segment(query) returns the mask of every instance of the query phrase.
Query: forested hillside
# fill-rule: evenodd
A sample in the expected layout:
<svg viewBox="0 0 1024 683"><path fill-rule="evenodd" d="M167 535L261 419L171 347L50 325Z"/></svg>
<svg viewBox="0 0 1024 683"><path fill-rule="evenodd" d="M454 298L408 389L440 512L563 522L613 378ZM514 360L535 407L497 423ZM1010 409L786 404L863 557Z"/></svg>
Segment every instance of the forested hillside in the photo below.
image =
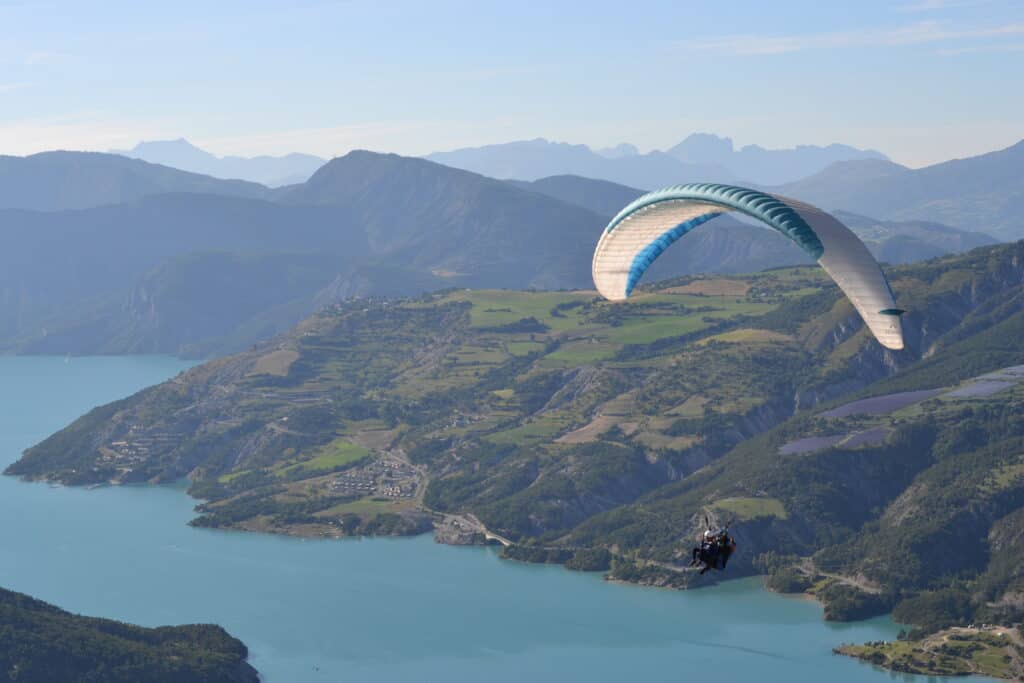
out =
<svg viewBox="0 0 1024 683"><path fill-rule="evenodd" d="M256 683L260 676L245 660L248 654L246 646L217 626L208 625L144 628L115 621L74 615L22 594L0 589L0 668L6 680L22 683L53 683L57 681L93 681L100 683Z"/></svg>
<svg viewBox="0 0 1024 683"><path fill-rule="evenodd" d="M964 600L979 609L988 603L1014 605L1019 588L1013 521L1021 504L1017 370L981 380L989 390L970 389L981 375L1024 363L1024 244L1017 243L893 269L890 274L898 302L905 308L906 351L887 352L870 338L852 309L817 267L782 269L745 277L685 278L645 288L628 303L612 305L585 291L543 293L459 290L402 300L362 299L333 306L283 336L243 354L205 363L168 382L95 410L27 452L8 473L69 483L193 480L191 493L204 500L194 524L309 535L422 532L433 522L445 539L471 541L485 530L512 542L511 557L607 569L626 581L689 584L681 558L706 516L732 525L742 550L729 569L732 576L770 569L783 584L817 588L835 619L913 607L915 596L956 579ZM840 407L857 398L918 391L874 411Z"/></svg>

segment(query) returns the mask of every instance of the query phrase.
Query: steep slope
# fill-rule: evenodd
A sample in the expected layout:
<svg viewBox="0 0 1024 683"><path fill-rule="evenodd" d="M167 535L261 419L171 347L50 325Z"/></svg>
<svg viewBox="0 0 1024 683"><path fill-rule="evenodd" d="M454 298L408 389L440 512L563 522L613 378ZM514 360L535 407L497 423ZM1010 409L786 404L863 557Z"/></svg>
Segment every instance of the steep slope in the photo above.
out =
<svg viewBox="0 0 1024 683"><path fill-rule="evenodd" d="M270 190L262 185L236 180L223 180L110 154L56 151L22 157L0 156L0 209L29 209L47 211L87 208L134 201L157 194L188 192L254 198L270 197Z"/></svg>
<svg viewBox="0 0 1024 683"><path fill-rule="evenodd" d="M678 528L696 530L704 513L737 520L734 529L745 551L734 568L739 571L769 570L783 590L815 588L831 619L857 618L896 608L900 620L930 628L981 621L1019 621L1021 548L1010 529L1024 507L1024 480L1019 460L1022 438L1019 416L1024 406L1024 336L1024 272L1021 267L1024 245L1019 243L903 269L895 285L903 303L914 311L906 320L912 355L923 359L892 375L892 361L862 347L854 352L848 340L837 346L831 370L799 394L798 406L812 409L743 444L695 476L659 489L636 503L590 519L565 539L567 544L603 543L669 563ZM623 574L641 580L672 580L657 571L638 571L636 563L623 567ZM861 391L820 408L814 405L839 395L830 388L859 386Z"/></svg>
<svg viewBox="0 0 1024 683"><path fill-rule="evenodd" d="M348 264L348 255L336 253L285 252L264 254L205 251L173 256L137 279L129 290L99 299L95 306L80 311L73 300L64 313L43 319L44 331L34 334L25 329L12 348L19 354L83 354L172 353L181 357L202 358L236 352L259 340L284 332L317 308L317 294L330 287L339 269L348 267L359 273L359 264Z"/></svg>
<svg viewBox="0 0 1024 683"><path fill-rule="evenodd" d="M1021 203L1024 196L1024 140L1005 149L965 159L954 160L915 170L875 160L842 162L834 165L813 176L776 188L780 193L803 198L827 208L847 210L888 219L936 221L962 229L986 232L1002 239L1017 239L1024 236L1024 223L1021 218Z"/></svg>
<svg viewBox="0 0 1024 683"><path fill-rule="evenodd" d="M313 155L293 153L278 157L270 156L243 157L235 156L218 157L195 146L184 139L177 140L143 141L130 150L117 151L113 153L195 173L204 174L218 178L247 180L272 187L300 183L308 179L327 160Z"/></svg>
<svg viewBox="0 0 1024 683"><path fill-rule="evenodd" d="M258 683L259 675L246 661L247 647L216 625L196 625L153 628L144 628L110 620L74 615L22 594L0 589L0 667L8 679L26 683L49 683L55 681L94 681L98 683L130 683L143 680L156 683Z"/></svg>

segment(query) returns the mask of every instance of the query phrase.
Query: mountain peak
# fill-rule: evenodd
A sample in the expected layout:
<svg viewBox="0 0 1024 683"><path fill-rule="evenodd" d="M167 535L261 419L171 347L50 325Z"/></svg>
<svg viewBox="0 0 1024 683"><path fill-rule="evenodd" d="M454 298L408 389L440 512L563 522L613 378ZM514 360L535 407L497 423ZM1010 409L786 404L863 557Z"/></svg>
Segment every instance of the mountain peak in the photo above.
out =
<svg viewBox="0 0 1024 683"><path fill-rule="evenodd" d="M596 150L596 153L604 157L614 159L639 155L639 150L635 145L628 143L621 143L612 147L610 147Z"/></svg>
<svg viewBox="0 0 1024 683"><path fill-rule="evenodd" d="M213 155L199 148L183 137L174 139L162 140L142 141L138 142L132 149L127 151L136 153L150 149L170 149L187 150L201 153L207 156L213 156Z"/></svg>
<svg viewBox="0 0 1024 683"><path fill-rule="evenodd" d="M197 147L184 138L169 140L140 141L131 150L115 152L122 155L168 166L175 168L211 175L205 167L216 163L218 157ZM197 167L204 167L201 171Z"/></svg>
<svg viewBox="0 0 1024 683"><path fill-rule="evenodd" d="M667 150L667 154L673 156L682 161L693 163L727 164L734 151L732 138L718 136L714 134L695 132L686 137L682 142Z"/></svg>
<svg viewBox="0 0 1024 683"><path fill-rule="evenodd" d="M465 187L469 184L502 184L498 181L469 171L440 164L423 158L407 157L396 154L357 149L324 163L306 182L291 189L284 195L289 202L320 204L334 204L346 202L370 188L382 183L391 187L394 193L404 192L420 186L424 190L431 188L436 191L439 184L447 185L449 191L455 191L456 186Z"/></svg>
<svg viewBox="0 0 1024 683"><path fill-rule="evenodd" d="M883 154L874 150L863 150L847 145L835 143L824 146L802 144L787 149L770 149L754 144L747 145L735 150L731 138L705 133L693 133L675 147L668 150L668 154L680 160L692 163L717 164L727 168L739 177L759 184L774 185L793 181L818 173L834 162L869 159L888 160Z"/></svg>

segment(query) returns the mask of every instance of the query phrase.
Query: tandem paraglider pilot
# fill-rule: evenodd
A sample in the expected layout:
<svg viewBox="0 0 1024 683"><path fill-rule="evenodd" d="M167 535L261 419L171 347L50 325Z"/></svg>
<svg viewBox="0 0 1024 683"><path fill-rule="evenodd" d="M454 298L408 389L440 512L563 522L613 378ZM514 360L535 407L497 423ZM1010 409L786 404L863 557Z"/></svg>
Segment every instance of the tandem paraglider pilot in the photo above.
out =
<svg viewBox="0 0 1024 683"><path fill-rule="evenodd" d="M737 546L735 540L730 536L727 527L715 532L709 528L704 531L698 545L693 548L690 566L701 566L700 574L702 575L710 569L724 570L731 556L735 551Z"/></svg>

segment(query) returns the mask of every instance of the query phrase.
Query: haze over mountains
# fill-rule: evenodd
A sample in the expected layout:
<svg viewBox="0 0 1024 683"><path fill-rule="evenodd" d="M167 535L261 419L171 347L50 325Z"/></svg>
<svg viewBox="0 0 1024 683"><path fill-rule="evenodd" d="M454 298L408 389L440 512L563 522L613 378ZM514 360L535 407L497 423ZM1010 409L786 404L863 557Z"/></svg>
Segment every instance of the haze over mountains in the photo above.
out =
<svg viewBox="0 0 1024 683"><path fill-rule="evenodd" d="M703 180L718 182L733 182L739 179L735 174L723 166L711 164L692 164L683 162L662 152L651 152L647 154L629 154L612 158L600 155L585 145L554 142L540 138L532 140L513 142L430 154L425 158L438 163L501 179L536 180L547 176L567 174L606 180L643 189L651 189L675 183Z"/></svg>
<svg viewBox="0 0 1024 683"><path fill-rule="evenodd" d="M835 164L810 177L775 188L782 194L797 197L830 209L842 209L881 218L930 220L965 229L979 230L1007 240L1020 239L1024 232L1024 140L1010 147L971 158L953 160L918 169L910 169L890 162L875 160L849 161Z"/></svg>
<svg viewBox="0 0 1024 683"><path fill-rule="evenodd" d="M577 176L554 176L531 181L502 181L421 159L357 151L324 164L307 182L275 189L257 183L220 179L110 154L55 152L23 157L0 157L0 219L6 248L0 251L0 349L8 352L73 353L161 352L205 356L230 352L282 331L323 304L356 295L409 295L452 286L555 289L589 287L592 246L608 218L643 191L629 186ZM996 224L1005 239L1024 234L1010 210L1020 179L1011 170L1020 167L1020 145L1008 150L915 172L877 158L843 162L783 189L789 194L850 211L841 215L882 261L903 263L992 243L984 216L1006 210L1006 221ZM686 247L669 250L654 266L646 281L696 272L736 273L807 262L801 251L772 231L724 217L687 237ZM897 197L878 178L914 185ZM957 229L928 218L933 212L961 221ZM955 181L959 169L968 177Z"/></svg>
<svg viewBox="0 0 1024 683"><path fill-rule="evenodd" d="M0 208L26 209L48 211L86 208L133 201L149 196L171 192L189 192L253 198L269 196L270 191L267 187L238 180L223 180L109 154L56 151L36 154L24 157L0 156Z"/></svg>
<svg viewBox="0 0 1024 683"><path fill-rule="evenodd" d="M797 180L817 172L838 161L865 160L870 159L888 161L887 156L875 150L862 150L846 145L834 143L826 146L802 145L788 149L766 149L758 145L748 145L735 150L731 138L704 133L694 133L677 145L667 150L667 154L684 162L696 164L717 164L727 167L738 176L757 184L772 185Z"/></svg>
<svg viewBox="0 0 1024 683"><path fill-rule="evenodd" d="M753 144L735 151L731 138L696 132L668 150L640 154L635 146L625 143L612 148L594 151L587 146L548 141L542 138L435 153L426 157L434 161L498 178L534 180L553 175L575 175L612 181L649 190L668 185L689 182L734 182L741 180L748 184L774 185L796 180L821 170L837 161L867 159L888 160L879 152L835 144L825 147L802 145L792 149L769 150Z"/></svg>
<svg viewBox="0 0 1024 683"><path fill-rule="evenodd" d="M641 154L635 145L623 143L609 148L594 150L585 145L547 141L543 138L433 153L425 158L450 166L501 179L536 180L547 176L569 174L612 181L648 189L691 180L742 181L754 184L771 185L794 181L822 170L833 162L865 159L888 160L882 153L839 144L824 146L802 145L789 149L768 149L752 144L735 150L731 138L695 132L670 149ZM317 156L297 153L282 156L218 157L181 138L173 140L142 141L130 150L112 150L117 154L217 178L246 180L274 187L304 182L327 160Z"/></svg>
<svg viewBox="0 0 1024 683"><path fill-rule="evenodd" d="M142 141L130 150L116 151L112 153L218 178L247 180L274 187L304 182L321 166L325 163L325 159L310 154L292 153L278 157L264 155L253 157L227 156L219 157L197 147L183 138L174 140Z"/></svg>

